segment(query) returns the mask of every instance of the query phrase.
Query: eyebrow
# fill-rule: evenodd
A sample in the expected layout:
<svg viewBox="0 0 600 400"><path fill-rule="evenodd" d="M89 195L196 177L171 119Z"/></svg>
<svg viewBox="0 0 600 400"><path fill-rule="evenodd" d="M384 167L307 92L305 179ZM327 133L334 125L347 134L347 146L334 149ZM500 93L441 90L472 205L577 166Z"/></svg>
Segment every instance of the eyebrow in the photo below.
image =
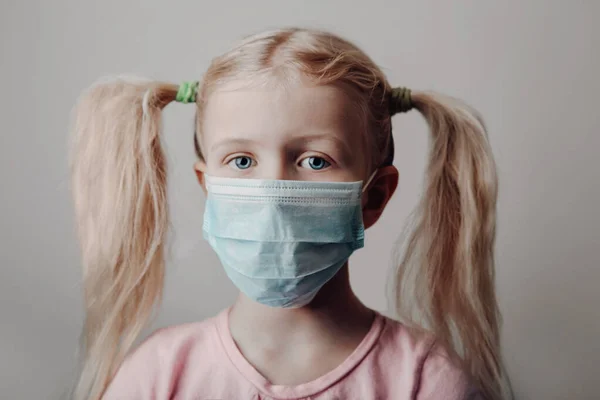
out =
<svg viewBox="0 0 600 400"><path fill-rule="evenodd" d="M331 142L340 147L347 157L352 154L350 144L334 135L327 133L316 133L312 134L308 133L309 134L304 134L293 137L290 141L290 146L297 147L300 145L304 145L308 143L323 141ZM214 151L222 147L236 145L244 146L255 145L256 141L246 138L240 137L236 138L224 139L212 145L209 151Z"/></svg>
<svg viewBox="0 0 600 400"><path fill-rule="evenodd" d="M228 145L249 145L254 143L254 141L249 139L243 138L232 138L230 139L225 139L216 143L211 146L210 151L214 151L219 148Z"/></svg>
<svg viewBox="0 0 600 400"><path fill-rule="evenodd" d="M349 155L351 154L351 148L349 144L345 141L334 135L326 133L318 133L314 134L307 134L296 137L290 141L295 145L308 143L322 141L332 142L339 147L346 153Z"/></svg>

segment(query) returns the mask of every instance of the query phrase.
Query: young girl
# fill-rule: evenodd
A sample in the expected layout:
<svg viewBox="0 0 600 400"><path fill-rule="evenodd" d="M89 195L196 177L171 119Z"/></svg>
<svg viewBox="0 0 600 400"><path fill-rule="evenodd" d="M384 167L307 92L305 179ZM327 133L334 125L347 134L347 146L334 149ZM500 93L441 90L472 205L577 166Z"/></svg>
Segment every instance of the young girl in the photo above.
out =
<svg viewBox="0 0 600 400"><path fill-rule="evenodd" d="M95 85L83 96L76 110L72 156L73 192L83 256L86 306L85 361L76 395L81 399L316 399L505 399L511 395L500 356L499 315L494 289L494 247L497 182L494 162L482 121L474 111L455 99L391 86L375 63L354 45L330 33L304 29L285 29L252 36L213 62L201 81L181 84L119 79ZM132 352L131 347L161 297L164 273L164 245L168 224L165 158L160 144L161 110L174 101L194 104L197 112L194 140L198 159L194 170L206 196L203 235L218 255L229 278L241 290L236 303L207 321L158 330ZM401 324L365 307L352 292L348 275L348 257L363 245L364 230L377 222L398 184L398 172L393 165L392 115L414 109L421 113L431 127L432 141L425 191L397 272L397 309Z"/></svg>

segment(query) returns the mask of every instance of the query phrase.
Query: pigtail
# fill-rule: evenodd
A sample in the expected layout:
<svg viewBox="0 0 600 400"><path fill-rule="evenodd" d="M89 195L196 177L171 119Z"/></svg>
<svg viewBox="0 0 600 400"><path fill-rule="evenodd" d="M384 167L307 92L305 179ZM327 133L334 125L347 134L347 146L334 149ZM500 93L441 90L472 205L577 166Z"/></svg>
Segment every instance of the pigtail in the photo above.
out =
<svg viewBox="0 0 600 400"><path fill-rule="evenodd" d="M498 186L495 164L483 122L476 112L457 100L436 94L412 92L412 104L426 119L432 134L424 195L413 217L412 232L406 241L395 287L398 313L406 320L415 322L434 333L440 342L463 361L466 370L488 399L495 400L511 398L510 386L502 367L499 329L501 318L497 304L494 285L494 249L496 222L496 205Z"/></svg>
<svg viewBox="0 0 600 400"><path fill-rule="evenodd" d="M164 270L163 249L168 224L166 182L166 164L159 136L161 129L161 110L176 97L178 86L169 84L119 79L95 85L84 94L75 109L70 162L77 231L82 251L86 317L82 340L83 366L75 395L76 399L100 399L124 357L147 322L162 294Z"/></svg>

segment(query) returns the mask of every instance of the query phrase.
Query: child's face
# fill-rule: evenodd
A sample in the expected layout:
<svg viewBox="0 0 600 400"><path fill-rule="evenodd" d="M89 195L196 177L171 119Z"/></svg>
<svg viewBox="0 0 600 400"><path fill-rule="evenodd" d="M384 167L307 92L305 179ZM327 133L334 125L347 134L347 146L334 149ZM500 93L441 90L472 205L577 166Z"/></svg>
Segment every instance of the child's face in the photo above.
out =
<svg viewBox="0 0 600 400"><path fill-rule="evenodd" d="M319 181L357 181L366 179L367 171L365 154L367 147L356 109L341 89L331 86L308 87L299 85L290 89L270 89L218 91L211 95L204 112L203 131L200 141L205 160L195 167L200 171L211 176L247 178Z"/></svg>

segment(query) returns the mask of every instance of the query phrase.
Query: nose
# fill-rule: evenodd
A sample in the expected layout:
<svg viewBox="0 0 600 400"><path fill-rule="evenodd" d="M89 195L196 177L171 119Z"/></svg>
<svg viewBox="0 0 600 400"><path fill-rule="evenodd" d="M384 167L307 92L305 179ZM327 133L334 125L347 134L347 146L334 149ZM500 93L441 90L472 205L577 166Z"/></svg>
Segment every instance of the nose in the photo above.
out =
<svg viewBox="0 0 600 400"><path fill-rule="evenodd" d="M260 171L260 178L264 179L279 180L293 180L293 159L291 162L289 155L282 151L281 154L273 155L268 161L264 160L262 167Z"/></svg>

